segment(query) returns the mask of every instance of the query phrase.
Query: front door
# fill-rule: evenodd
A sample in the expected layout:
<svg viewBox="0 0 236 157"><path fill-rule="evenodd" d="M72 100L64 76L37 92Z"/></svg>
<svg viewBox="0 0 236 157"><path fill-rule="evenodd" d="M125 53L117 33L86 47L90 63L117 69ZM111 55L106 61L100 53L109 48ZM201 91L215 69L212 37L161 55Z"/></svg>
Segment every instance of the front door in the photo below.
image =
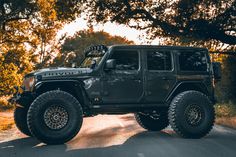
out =
<svg viewBox="0 0 236 157"><path fill-rule="evenodd" d="M151 103L164 103L165 99L173 88L176 81L176 78L174 74L174 66L172 61L173 59L171 52L167 50L149 49L150 50L146 50L146 68L145 72L146 80L146 96L145 98L146 102Z"/></svg>
<svg viewBox="0 0 236 157"><path fill-rule="evenodd" d="M115 59L116 61L116 68L112 70L106 71L104 71L104 75L102 79L103 92L102 101L105 104L125 104L130 103L128 104L136 103L140 101L143 94L143 83L142 72L140 64L141 57L140 56L140 52L136 50L121 49L113 50L108 59Z"/></svg>

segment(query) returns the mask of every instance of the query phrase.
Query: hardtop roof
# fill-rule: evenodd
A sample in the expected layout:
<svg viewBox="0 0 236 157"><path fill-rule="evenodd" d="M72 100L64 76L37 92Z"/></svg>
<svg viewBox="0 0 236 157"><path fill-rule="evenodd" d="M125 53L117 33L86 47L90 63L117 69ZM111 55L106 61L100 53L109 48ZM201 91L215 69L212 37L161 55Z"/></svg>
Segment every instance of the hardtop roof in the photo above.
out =
<svg viewBox="0 0 236 157"><path fill-rule="evenodd" d="M168 49L179 50L183 49L188 50L203 50L207 51L207 49L206 48L196 47L179 46L171 46L155 45L113 45L108 47L113 48L121 48L136 49L134 48L139 49L144 49L159 48Z"/></svg>

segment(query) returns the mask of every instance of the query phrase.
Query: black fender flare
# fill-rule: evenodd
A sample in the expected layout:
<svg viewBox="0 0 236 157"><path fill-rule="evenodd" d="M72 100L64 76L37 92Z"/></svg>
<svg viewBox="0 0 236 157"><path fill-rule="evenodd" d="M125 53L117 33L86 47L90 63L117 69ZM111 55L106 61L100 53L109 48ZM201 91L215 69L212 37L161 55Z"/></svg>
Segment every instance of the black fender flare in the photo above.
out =
<svg viewBox="0 0 236 157"><path fill-rule="evenodd" d="M168 95L166 98L166 102L170 102L175 96L181 92L185 91L186 90L195 90L203 93L207 95L208 97L210 94L205 84L200 81L184 81L179 83L172 89L172 90Z"/></svg>
<svg viewBox="0 0 236 157"><path fill-rule="evenodd" d="M51 90L55 90L56 89L65 91L71 94L78 99L81 104L83 107L86 106L90 105L90 99L84 87L84 82L80 80L69 80L63 79L65 80L45 80L37 82L34 87L33 92L37 95L41 94L43 92Z"/></svg>

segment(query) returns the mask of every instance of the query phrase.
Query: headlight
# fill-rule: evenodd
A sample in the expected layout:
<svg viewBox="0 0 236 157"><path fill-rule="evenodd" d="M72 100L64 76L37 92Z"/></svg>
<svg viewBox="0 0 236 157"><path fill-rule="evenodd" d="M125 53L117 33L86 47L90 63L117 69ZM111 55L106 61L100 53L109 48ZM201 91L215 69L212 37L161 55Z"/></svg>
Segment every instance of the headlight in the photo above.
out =
<svg viewBox="0 0 236 157"><path fill-rule="evenodd" d="M23 82L23 84L25 91L32 91L33 89L33 87L35 83L35 77L33 76L29 77L26 77Z"/></svg>

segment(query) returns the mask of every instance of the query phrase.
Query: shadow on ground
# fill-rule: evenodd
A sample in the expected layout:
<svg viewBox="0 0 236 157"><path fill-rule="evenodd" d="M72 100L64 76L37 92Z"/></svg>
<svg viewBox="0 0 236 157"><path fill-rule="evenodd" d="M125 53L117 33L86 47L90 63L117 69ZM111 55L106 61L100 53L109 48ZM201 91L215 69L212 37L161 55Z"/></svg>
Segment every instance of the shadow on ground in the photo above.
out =
<svg viewBox="0 0 236 157"><path fill-rule="evenodd" d="M146 157L160 157L164 156L173 157L196 157L207 157L211 156L218 157L226 157L235 156L236 152L236 134L230 132L222 132L218 130L214 129L211 134L204 138L200 139L183 139L177 136L172 132L148 132L144 131L136 134L128 138L123 144L106 147L87 148L69 149L69 144L65 145L44 145L42 144L34 138L27 137L29 138L18 139L2 143L0 143L0 157L72 157L76 156L89 157L98 157L103 156L110 157L114 156L121 157ZM104 138L104 140L108 140L109 136ZM78 144L80 142L78 138L77 140Z"/></svg>

